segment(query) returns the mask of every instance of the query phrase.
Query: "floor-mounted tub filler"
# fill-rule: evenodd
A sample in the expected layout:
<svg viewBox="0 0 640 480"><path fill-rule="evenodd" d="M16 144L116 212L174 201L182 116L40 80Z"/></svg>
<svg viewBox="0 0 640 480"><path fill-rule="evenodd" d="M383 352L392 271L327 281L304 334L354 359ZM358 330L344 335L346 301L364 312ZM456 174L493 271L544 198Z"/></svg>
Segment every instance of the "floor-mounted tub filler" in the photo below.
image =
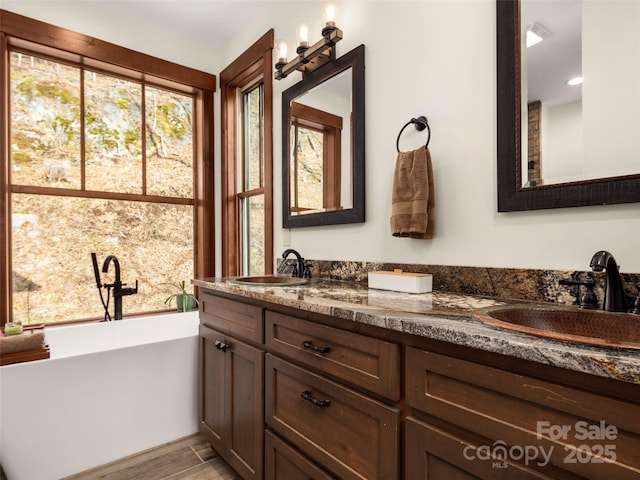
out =
<svg viewBox="0 0 640 480"><path fill-rule="evenodd" d="M8 478L15 480L52 480L61 478L197 432L197 405L198 311L126 319L122 321L45 328L51 354L49 359L0 367L0 462Z"/></svg>

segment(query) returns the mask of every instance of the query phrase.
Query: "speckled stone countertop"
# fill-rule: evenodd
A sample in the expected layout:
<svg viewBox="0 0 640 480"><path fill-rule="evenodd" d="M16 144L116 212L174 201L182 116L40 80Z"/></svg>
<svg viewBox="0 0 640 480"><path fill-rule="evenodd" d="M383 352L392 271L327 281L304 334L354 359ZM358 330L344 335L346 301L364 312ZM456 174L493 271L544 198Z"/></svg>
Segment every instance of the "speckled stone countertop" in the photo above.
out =
<svg viewBox="0 0 640 480"><path fill-rule="evenodd" d="M487 325L473 318L473 312L480 308L505 304L495 299L436 291L424 294L412 294L370 289L355 282L324 280L312 285L289 287L248 286L234 283L232 279L219 278L193 279L194 286L335 317L349 321L353 321L505 355L572 370L633 383L640 384L640 354L639 350L598 347L547 339L511 331Z"/></svg>

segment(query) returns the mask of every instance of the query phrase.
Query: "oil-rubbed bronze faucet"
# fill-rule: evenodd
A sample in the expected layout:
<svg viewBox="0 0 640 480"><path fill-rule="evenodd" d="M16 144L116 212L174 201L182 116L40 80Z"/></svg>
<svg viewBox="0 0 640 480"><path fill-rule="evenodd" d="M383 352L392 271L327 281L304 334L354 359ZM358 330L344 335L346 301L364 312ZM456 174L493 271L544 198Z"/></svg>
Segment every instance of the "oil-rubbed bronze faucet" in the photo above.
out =
<svg viewBox="0 0 640 480"><path fill-rule="evenodd" d="M606 284L603 305L604 310L612 312L627 312L627 303L622 280L616 261L612 254L606 251L597 251L591 259L590 265L593 271L600 272L606 269Z"/></svg>
<svg viewBox="0 0 640 480"><path fill-rule="evenodd" d="M108 272L109 263L113 262L115 270L115 278L113 284L105 284L104 287L108 289L113 288L114 304L114 320L121 320L123 315L122 308L122 297L139 293L138 292L138 283L137 279L135 288L123 288L125 284L121 282L120 273L120 267L118 259L113 255L108 255L104 262L102 270L103 274Z"/></svg>
<svg viewBox="0 0 640 480"><path fill-rule="evenodd" d="M283 258L282 263L278 269L278 273L282 273L287 265L287 258L291 253L296 257L297 261L297 265L293 271L292 276L302 278L309 278L311 275L308 264L305 260L296 250L292 249L288 249L283 252L282 257Z"/></svg>

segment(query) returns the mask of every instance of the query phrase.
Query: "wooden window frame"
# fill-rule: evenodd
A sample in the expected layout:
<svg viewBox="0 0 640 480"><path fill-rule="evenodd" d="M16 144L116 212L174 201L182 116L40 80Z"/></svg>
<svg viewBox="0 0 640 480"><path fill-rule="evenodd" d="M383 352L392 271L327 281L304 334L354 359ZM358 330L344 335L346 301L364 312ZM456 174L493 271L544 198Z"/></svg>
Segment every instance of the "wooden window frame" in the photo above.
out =
<svg viewBox="0 0 640 480"><path fill-rule="evenodd" d="M343 125L342 117L296 102L292 102L290 111L291 121L291 126L309 128L323 133L323 208L326 211L341 209L341 134ZM297 191L290 191L291 211L297 213L304 212L311 209L297 207ZM297 166L297 153L292 153L292 158ZM296 182L297 175L293 174L292 180ZM291 186L283 186L283 188L291 188ZM295 136L297 140L297 131Z"/></svg>
<svg viewBox="0 0 640 480"><path fill-rule="evenodd" d="M238 191L238 143L241 139L238 129L238 89L245 87L258 78L262 78L264 97L264 131L263 146L264 162L263 179L265 235L265 274L273 273L273 135L273 88L272 51L274 44L274 30L270 29L259 39L220 73L222 142L222 275L226 277L242 275L240 224L241 215L239 203L244 194Z"/></svg>
<svg viewBox="0 0 640 480"><path fill-rule="evenodd" d="M215 271L214 254L214 179L213 175L214 139L214 95L216 88L216 76L141 53L82 34L0 9L0 60L2 67L0 106L0 117L4 126L1 130L0 209L0 323L4 324L12 315L11 228L10 193L32 193L136 201L164 201L166 197L143 195L38 187L11 186L10 179L11 172L9 138L9 48L21 49L37 54L99 70L107 74L140 80L151 85L191 95L194 99L194 199L172 199L174 203L194 205L194 276L199 277L213 276Z"/></svg>

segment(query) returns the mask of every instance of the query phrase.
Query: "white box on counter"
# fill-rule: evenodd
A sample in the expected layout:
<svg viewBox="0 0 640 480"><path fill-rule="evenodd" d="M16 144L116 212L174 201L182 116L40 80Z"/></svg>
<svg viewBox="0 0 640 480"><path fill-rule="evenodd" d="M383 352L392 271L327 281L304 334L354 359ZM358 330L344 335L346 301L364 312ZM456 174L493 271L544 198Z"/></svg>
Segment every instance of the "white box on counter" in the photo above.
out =
<svg viewBox="0 0 640 480"><path fill-rule="evenodd" d="M398 291L410 293L425 293L432 292L433 278L432 274L404 272L398 268L393 271L372 271L368 272L368 284L369 288Z"/></svg>

